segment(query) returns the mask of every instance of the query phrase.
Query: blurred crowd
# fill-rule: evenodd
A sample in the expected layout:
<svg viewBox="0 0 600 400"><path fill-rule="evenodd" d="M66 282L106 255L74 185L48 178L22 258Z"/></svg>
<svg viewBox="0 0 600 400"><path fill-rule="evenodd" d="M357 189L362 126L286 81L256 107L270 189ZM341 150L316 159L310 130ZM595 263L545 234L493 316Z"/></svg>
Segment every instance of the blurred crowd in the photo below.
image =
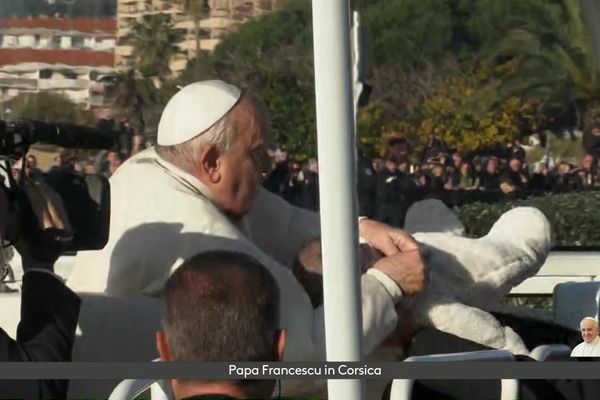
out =
<svg viewBox="0 0 600 400"><path fill-rule="evenodd" d="M600 127L594 127L584 143L585 153L580 162L554 161L548 154L537 162L527 163L526 148L517 140L485 152L464 154L448 147L439 137L431 135L423 146L415 146L401 134L392 135L387 144L384 157L370 159L358 148L357 178L359 214L399 227L404 226L404 216L412 203L427 198L438 198L451 207L479 201L490 202L519 199L534 195L598 189L600 185ZM304 162L298 162L283 148L270 147L267 151L267 162L263 171L263 185L270 191L279 195L292 204L313 211L319 211L319 168L317 160L312 158ZM144 142L141 135L135 132L128 119L124 117L116 128L114 122L103 120L97 124L100 129L108 128L116 134L114 149L91 153L76 154L61 152L56 155L52 166L44 169L46 173L100 174L109 178L127 158L146 148L153 146L153 142ZM25 159L13 164L13 176L18 179L22 171L26 179L42 179L44 175L40 169L35 155L29 154Z"/></svg>
<svg viewBox="0 0 600 400"><path fill-rule="evenodd" d="M492 202L508 199L512 200L548 193L562 193L600 188L600 129L594 127L591 140L586 143L586 153L580 162L552 161L548 154L539 162L527 163L526 150L518 140L486 152L463 154L447 147L439 137L432 135L418 152L402 134L396 134L388 141L384 158L369 159L359 149L357 172L360 214L397 226L403 226L405 212L413 202L427 198L438 198L451 207L477 201ZM287 152L281 149L270 149L270 167L264 174L264 186L269 190L280 195L292 204L312 210L318 210L318 164L314 158L303 164L289 160Z"/></svg>
<svg viewBox="0 0 600 400"><path fill-rule="evenodd" d="M98 124L98 129L108 129L116 134L115 143L112 149L99 151L76 151L62 150L54 156L52 165L45 168L40 168L37 158L34 154L28 154L26 158L18 161L12 165L13 177L17 180L22 172L26 179L42 179L44 172L50 174L58 173L85 174L100 174L108 178L115 172L126 159L146 148L153 146L152 142L148 141L144 142L142 135L134 131L128 118L123 118L116 130L112 121L101 120Z"/></svg>

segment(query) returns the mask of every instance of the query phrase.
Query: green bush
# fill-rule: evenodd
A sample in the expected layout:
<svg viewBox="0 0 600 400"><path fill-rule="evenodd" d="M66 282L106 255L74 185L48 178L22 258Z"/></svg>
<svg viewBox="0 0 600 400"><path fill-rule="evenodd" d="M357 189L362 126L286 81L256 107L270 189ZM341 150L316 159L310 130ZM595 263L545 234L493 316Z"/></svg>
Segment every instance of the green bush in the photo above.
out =
<svg viewBox="0 0 600 400"><path fill-rule="evenodd" d="M476 203L463 206L459 210L459 216L465 226L467 236L478 237L485 235L500 216L509 209L520 206L532 206L542 211L550 221L555 239L555 246L600 246L600 192L578 192L563 194L553 194L540 197L533 197L520 201L492 204Z"/></svg>

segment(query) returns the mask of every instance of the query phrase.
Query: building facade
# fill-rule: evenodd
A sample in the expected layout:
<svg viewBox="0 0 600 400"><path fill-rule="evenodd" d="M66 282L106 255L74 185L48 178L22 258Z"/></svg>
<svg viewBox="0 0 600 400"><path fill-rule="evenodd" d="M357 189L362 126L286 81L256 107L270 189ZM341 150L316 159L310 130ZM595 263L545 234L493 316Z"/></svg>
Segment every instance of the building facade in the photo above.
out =
<svg viewBox="0 0 600 400"><path fill-rule="evenodd" d="M179 29L185 32L184 39L178 45L181 50L181 54L173 58L170 65L171 70L174 75L180 74L185 68L189 60L195 58L197 45L201 50L212 51L219 42L228 34L235 30L239 24L273 10L286 0L205 0L203 5L206 10L200 17L198 21L199 25L198 44L195 34L195 28L196 22L193 16L184 12L184 0L118 0L117 9L117 46L115 52L115 66L119 71L132 68L134 61L132 57L133 48L128 42L127 38L130 33L131 23L149 14L163 13L171 15L175 30Z"/></svg>
<svg viewBox="0 0 600 400"><path fill-rule="evenodd" d="M87 107L105 105L103 80L115 74L115 51L117 23L115 19L93 19L89 18L67 19L42 17L23 19L0 19L0 102L4 103L23 93L37 93L44 91L62 94L74 101Z"/></svg>

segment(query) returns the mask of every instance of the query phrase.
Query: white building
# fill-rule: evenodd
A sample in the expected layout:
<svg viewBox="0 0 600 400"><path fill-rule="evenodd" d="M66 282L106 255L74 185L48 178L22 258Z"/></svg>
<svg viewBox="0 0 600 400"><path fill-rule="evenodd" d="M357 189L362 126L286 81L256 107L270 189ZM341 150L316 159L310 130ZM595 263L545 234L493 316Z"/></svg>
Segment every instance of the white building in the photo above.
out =
<svg viewBox="0 0 600 400"><path fill-rule="evenodd" d="M116 57L115 64L118 70L127 70L134 66L133 47L128 38L133 23L140 20L144 15L155 14L167 14L171 16L174 28L185 32L183 41L177 44L182 52L170 60L170 68L174 76L179 75L186 67L188 61L196 57L196 46L205 51L212 51L225 36L234 31L239 24L266 13L270 12L283 4L286 0L203 0L207 10L198 22L199 26L198 37L195 36L195 22L193 16L185 13L182 7L183 2L174 0L117 0L117 19L118 23Z"/></svg>
<svg viewBox="0 0 600 400"><path fill-rule="evenodd" d="M21 93L38 93L43 90L62 94L87 107L104 105L104 86L101 78L115 74L114 53L116 38L116 19L89 19L32 18L28 19L0 19L0 102L6 102Z"/></svg>

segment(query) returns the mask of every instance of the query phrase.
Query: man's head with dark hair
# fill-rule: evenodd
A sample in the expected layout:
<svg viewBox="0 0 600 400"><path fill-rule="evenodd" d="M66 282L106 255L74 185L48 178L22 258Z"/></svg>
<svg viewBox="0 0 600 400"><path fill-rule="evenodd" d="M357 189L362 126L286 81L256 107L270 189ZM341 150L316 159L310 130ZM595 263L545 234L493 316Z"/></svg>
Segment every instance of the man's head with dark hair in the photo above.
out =
<svg viewBox="0 0 600 400"><path fill-rule="evenodd" d="M157 333L157 347L162 359L168 361L223 362L281 361L286 336L279 328L279 292L276 282L268 270L251 257L240 253L224 251L211 251L194 256L177 269L166 283L163 295L165 314L163 321L163 331ZM273 391L274 382L267 381L225 382L189 381L173 380L174 395L179 398L208 393L227 394L233 397L262 396Z"/></svg>
<svg viewBox="0 0 600 400"><path fill-rule="evenodd" d="M522 163L521 159L517 157L514 157L510 159L509 163L509 167L511 171L516 172L521 172L522 168Z"/></svg>
<svg viewBox="0 0 600 400"><path fill-rule="evenodd" d="M410 148L409 144L404 135L400 133L396 133L389 139L388 144L389 152L397 157L404 158L408 155Z"/></svg>

